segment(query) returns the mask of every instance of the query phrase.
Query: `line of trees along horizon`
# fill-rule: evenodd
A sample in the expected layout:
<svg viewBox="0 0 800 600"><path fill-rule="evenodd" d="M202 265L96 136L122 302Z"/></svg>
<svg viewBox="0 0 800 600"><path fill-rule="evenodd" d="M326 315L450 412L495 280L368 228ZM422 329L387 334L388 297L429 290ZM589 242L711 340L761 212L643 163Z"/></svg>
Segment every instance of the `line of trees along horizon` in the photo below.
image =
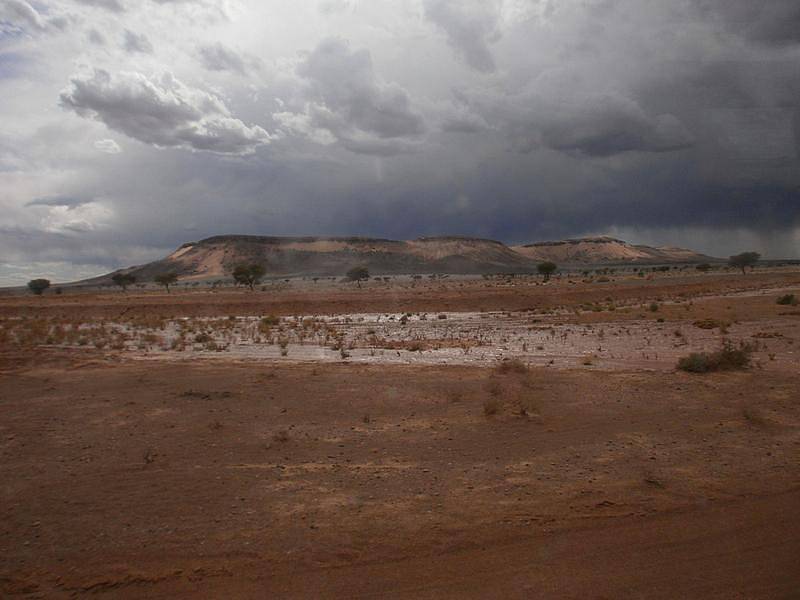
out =
<svg viewBox="0 0 800 600"><path fill-rule="evenodd" d="M252 292L266 275L267 271L263 265L256 263L243 263L235 266L231 274L235 285L247 286ZM760 253L752 251L747 251L729 257L727 263L729 267L739 269L746 275L748 268L752 271L762 259ZM348 270L345 274L346 280L356 282L360 288L360 282L370 279L370 274L367 266L359 265ZM169 272L154 276L152 281L163 287L170 294L170 287L180 282L180 276L175 272ZM50 280L43 278L38 278L28 281L27 288L33 295L42 296L51 286ZM112 282L126 292L128 287L136 284L137 279L133 274L118 272L111 277ZM558 265L551 261L545 261L537 264L537 273L547 281L559 270ZM697 270L705 272L711 270L711 264L704 263L696 266ZM56 293L60 293L59 287Z"/></svg>

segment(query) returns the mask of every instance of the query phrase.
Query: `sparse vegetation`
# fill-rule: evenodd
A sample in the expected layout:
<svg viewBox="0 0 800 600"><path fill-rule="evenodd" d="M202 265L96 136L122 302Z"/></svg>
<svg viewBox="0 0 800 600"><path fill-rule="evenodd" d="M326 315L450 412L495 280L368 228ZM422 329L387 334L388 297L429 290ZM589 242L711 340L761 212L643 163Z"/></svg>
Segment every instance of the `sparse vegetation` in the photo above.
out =
<svg viewBox="0 0 800 600"><path fill-rule="evenodd" d="M721 321L717 319L709 318L698 320L693 323L693 326L702 329L707 330L721 328L719 329L723 329L727 327L728 323Z"/></svg>
<svg viewBox="0 0 800 600"><path fill-rule="evenodd" d="M736 346L728 340L724 340L721 348L714 352L708 353L704 352L692 353L679 359L677 367L680 370L693 373L703 373L717 371L743 370L750 366L751 354L755 348L744 342Z"/></svg>
<svg viewBox="0 0 800 600"><path fill-rule="evenodd" d="M526 364L519 359L507 359L500 362L495 369L496 372L500 374L505 374L512 373L523 374L528 372L528 368Z"/></svg>
<svg viewBox="0 0 800 600"><path fill-rule="evenodd" d="M800 302L797 297L793 294L787 294L778 298L776 302L779 305L797 306Z"/></svg>
<svg viewBox="0 0 800 600"><path fill-rule="evenodd" d="M483 404L483 412L486 417L494 416L499 413L500 409L500 402L495 398L490 398L485 400Z"/></svg>
<svg viewBox="0 0 800 600"><path fill-rule="evenodd" d="M750 540L758 545L759 527L792 503L784 490L799 474L791 452L797 447L796 358L800 340L798 269L789 266L745 277L731 268L727 275L699 274L692 265L646 282L636 278L639 266L618 267L611 283L583 282L565 267L545 286L533 263L528 274L412 279L411 274L357 285L337 278L265 280L267 294L234 287L228 276L224 291L180 283L168 298L148 274L146 294L134 285L129 297L110 284L96 290L70 284L59 298L52 287L39 299L25 289L8 290L0 300L0 340L4 402L9 405L2 435L10 480L34 480L24 489L37 497L13 497L7 546L44 554L61 539L76 541L61 565L47 563L41 594L52 590L58 568L83 588L128 574L108 571L100 553L120 550L132 570L150 575L152 547L219 533L245 540L230 551L251 553L253 522L267 522L281 540L302 535L324 560L341 550L341 538L379 540L356 556L383 551L381 539L394 535L396 521L410 526L400 534L420 537L420 514L439 527L420 542L437 544L443 527L466 539L475 538L475 523L481 523L480 542L563 523L570 528L603 521L603 540L619 523L620 545L635 538L651 549L653 540L632 530L644 514L664 514L697 545L695 503L720 494L769 496L768 501L736 506L735 518L760 524ZM129 589L166 597L181 584L198 590L200 573ZM142 534L96 540L95 530L122 531L151 519L153 544L139 550ZM88 501L65 503L58 484L71 474L82 479ZM214 482L226 484L198 508L185 500ZM87 522L86 505L120 500L119 511L102 511ZM243 588L228 578L216 578L221 598ZM698 550L714 562L719 554L716 540ZM480 552L452 563L470 567L484 559ZM182 559L161 569L168 575L187 566ZM170 483L152 495L145 479ZM358 583L364 577L348 568L342 575ZM102 572L85 571L76 561L83 559ZM175 551L191 558L193 549L185 544ZM679 562L687 544L677 544L675 554ZM238 262L224 255L216 265ZM31 438L42 447L28 453ZM731 515L716 510L720 524Z"/></svg>

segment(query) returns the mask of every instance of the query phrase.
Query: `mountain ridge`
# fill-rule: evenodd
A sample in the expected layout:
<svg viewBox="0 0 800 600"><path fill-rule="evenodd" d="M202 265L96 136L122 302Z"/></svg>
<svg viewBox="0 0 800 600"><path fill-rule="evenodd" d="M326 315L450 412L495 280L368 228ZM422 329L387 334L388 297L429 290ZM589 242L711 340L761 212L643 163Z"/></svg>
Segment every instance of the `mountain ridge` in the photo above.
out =
<svg viewBox="0 0 800 600"><path fill-rule="evenodd" d="M632 244L609 236L594 236L556 241L537 242L513 247L511 248L533 260L544 260L573 265L582 264L615 263L626 264L685 263L713 262L719 260L688 249L669 246L658 247Z"/></svg>
<svg viewBox="0 0 800 600"><path fill-rule="evenodd" d="M265 267L268 276L342 276L353 266L366 266L373 275L427 274L432 273L467 274L534 273L539 262L550 261L566 268L590 265L630 265L697 263L719 260L687 249L635 245L607 236L596 236L509 246L500 241L470 236L447 235L427 236L405 241L363 236L268 236L228 234L208 237L198 241L184 243L166 257L146 264L125 268L88 281L94 283L108 283L115 272L129 273L141 281L149 281L161 274L175 272L182 281L195 281L228 278L236 264L257 263Z"/></svg>

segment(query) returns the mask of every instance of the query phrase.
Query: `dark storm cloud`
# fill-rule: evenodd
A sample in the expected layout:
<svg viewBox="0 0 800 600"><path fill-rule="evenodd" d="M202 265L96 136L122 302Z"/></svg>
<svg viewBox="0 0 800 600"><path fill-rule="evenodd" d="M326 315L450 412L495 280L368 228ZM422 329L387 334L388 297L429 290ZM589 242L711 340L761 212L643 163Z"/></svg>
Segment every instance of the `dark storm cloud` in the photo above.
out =
<svg viewBox="0 0 800 600"><path fill-rule="evenodd" d="M9 249L4 248L3 261L13 261L19 264L49 262L60 262L66 259L73 264L90 265L103 270L110 270L121 264L126 264L133 257L137 257L137 263L158 258L171 248L148 249L136 244L129 244L122 240L100 237L88 243L79 232L49 232L28 228L0 226L0 236L9 242Z"/></svg>
<svg viewBox="0 0 800 600"><path fill-rule="evenodd" d="M608 96L587 99L584 105L576 110L556 117L542 127L542 140L545 146L558 150L582 153L589 156L610 156L625 152L667 152L688 147L692 144L692 137L683 125L672 114L660 115L653 117L644 113L636 103L628 99Z"/></svg>
<svg viewBox="0 0 800 600"><path fill-rule="evenodd" d="M298 68L298 74L310 82L310 97L320 103L314 120L329 130L346 132L355 129L374 134L381 138L393 138L416 135L425 131L422 117L413 111L408 93L398 85L380 82L374 72L370 53L367 49L352 50L344 40L330 39L321 43Z"/></svg>
<svg viewBox="0 0 800 600"><path fill-rule="evenodd" d="M413 147L411 139L425 132L425 124L421 115L413 109L408 92L397 84L384 82L375 75L370 51L363 49L353 50L347 42L333 38L321 42L297 67L297 73L304 83L303 95L306 101L302 113L288 112L277 114L276 118L290 131L311 136L320 131L326 132L350 151L357 153L390 156L410 151Z"/></svg>
<svg viewBox="0 0 800 600"><path fill-rule="evenodd" d="M465 113L461 114L452 114L445 117L441 126L442 130L446 132L457 133L476 133L487 128L485 120L479 116L472 113Z"/></svg>
<svg viewBox="0 0 800 600"><path fill-rule="evenodd" d="M695 0L696 9L703 17L712 19L721 23L732 32L743 35L755 41L767 44L787 44L800 42L800 4L795 0L770 0L763 2L748 0Z"/></svg>
<svg viewBox="0 0 800 600"><path fill-rule="evenodd" d="M431 182L422 169L408 178L413 182L405 187L377 185L363 187L357 208L345 212L352 230L390 237L405 238L446 233L455 231L512 242L527 242L606 232L615 228L658 230L662 229L705 228L707 237L699 240L701 251L724 256L733 252L724 232L747 227L754 231L771 232L776 237L800 225L797 192L782 187L759 185L721 187L715 184L706 185L693 176L691 164L684 159L676 159L655 169L650 164L622 172L605 171L602 185L578 164L553 169L562 179L574 178L574 186L559 188L545 166L525 173L525 162L508 161L504 164L486 164L472 173L462 172L456 181ZM789 245L776 250L779 256L790 256L798 249Z"/></svg>
<svg viewBox="0 0 800 600"><path fill-rule="evenodd" d="M472 68L484 72L493 72L496 68L495 61L488 44L499 37L498 29L499 19L499 4L494 0L425 0L424 4L426 17L444 32L448 42L462 59Z"/></svg>
<svg viewBox="0 0 800 600"><path fill-rule="evenodd" d="M695 140L683 123L674 115L667 113L648 113L634 99L615 93L588 93L582 97L563 97L535 84L531 88L515 95L479 94L465 99L469 107L460 119L448 118L442 127L446 131L480 131L480 123L491 122L507 136L509 145L518 152L529 153L543 147L569 154L590 157L607 157L629 152L660 153L680 150L692 146ZM481 117L473 115L469 110L477 111Z"/></svg>
<svg viewBox="0 0 800 600"><path fill-rule="evenodd" d="M288 4L279 0L242 0L231 4L229 20L215 18L227 4L198 0L125 2L126 12L114 14L66 2L8 0L0 3L0 42L5 44L0 62L0 117L6 127L0 141L0 229L0 251L6 262L69 260L106 267L142 262L185 241L222 233L338 235L356 234L403 238L452 232L518 242L620 231L642 243L690 240L707 253L721 255L752 249L778 256L800 256L800 45L797 1L701 0L567 0L562 2L421 0L416 3L333 1ZM86 44L86 33L96 30L109 40L121 40L126 28L154 42L152 53L124 52L120 44ZM67 6L80 26L57 30L51 23ZM103 67L69 76L76 64ZM64 114L51 111L60 93Z"/></svg>
<svg viewBox="0 0 800 600"><path fill-rule="evenodd" d="M256 147L269 141L269 133L257 126L248 126L238 119L234 118L220 99L206 92L186 86L169 73L156 82L139 73L119 73L114 76L103 70L97 69L90 75L72 77L70 86L61 95L61 105L81 116L103 122L110 128L146 143L161 147L180 147L226 154L246 154L252 152Z"/></svg>

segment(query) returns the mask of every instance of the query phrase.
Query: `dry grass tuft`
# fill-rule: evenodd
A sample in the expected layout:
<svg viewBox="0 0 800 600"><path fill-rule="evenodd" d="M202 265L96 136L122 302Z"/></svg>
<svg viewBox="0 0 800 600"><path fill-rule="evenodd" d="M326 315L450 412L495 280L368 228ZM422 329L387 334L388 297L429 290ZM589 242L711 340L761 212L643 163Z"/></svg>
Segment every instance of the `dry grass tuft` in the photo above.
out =
<svg viewBox="0 0 800 600"><path fill-rule="evenodd" d="M519 359L504 359L495 367L495 372L499 374L508 374L513 373L520 374L524 374L528 372L528 367L524 362Z"/></svg>
<svg viewBox="0 0 800 600"><path fill-rule="evenodd" d="M495 398L491 398L484 401L483 408L484 415L487 417L493 416L499 413L501 406L499 401Z"/></svg>

